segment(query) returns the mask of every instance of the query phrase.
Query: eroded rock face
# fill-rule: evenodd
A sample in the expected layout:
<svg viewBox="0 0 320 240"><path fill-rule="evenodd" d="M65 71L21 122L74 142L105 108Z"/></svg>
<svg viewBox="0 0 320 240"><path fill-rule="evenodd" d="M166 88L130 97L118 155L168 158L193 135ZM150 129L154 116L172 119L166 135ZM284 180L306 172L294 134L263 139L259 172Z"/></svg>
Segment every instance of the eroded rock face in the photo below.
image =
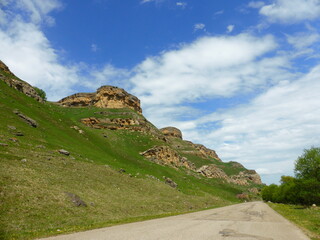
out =
<svg viewBox="0 0 320 240"><path fill-rule="evenodd" d="M256 184L262 184L262 182L259 174L254 170L245 170L247 171L243 171L238 174L239 177L242 178L243 178Z"/></svg>
<svg viewBox="0 0 320 240"><path fill-rule="evenodd" d="M96 93L79 93L69 96L58 101L58 104L69 107L78 107L93 106L101 108L108 108L112 109L123 108L128 108L132 109L141 114L142 110L140 104L140 100L136 97L128 93L123 89L117 87L109 86L103 86L98 89Z"/></svg>
<svg viewBox="0 0 320 240"><path fill-rule="evenodd" d="M197 172L201 174L206 177L211 178L218 178L222 179L229 180L229 178L227 174L221 169L217 167L217 166L213 164L208 164L210 165L205 165L198 169Z"/></svg>
<svg viewBox="0 0 320 240"><path fill-rule="evenodd" d="M3 75L0 72L0 80L4 81L6 84L15 89L23 93L28 96L33 98L40 102L42 102L44 101L38 94L32 86L26 82L23 81L17 78L10 70L1 60L0 62L0 69L4 72L11 75L11 76L12 77Z"/></svg>
<svg viewBox="0 0 320 240"><path fill-rule="evenodd" d="M165 136L174 137L182 139L182 133L178 128L172 127L168 127L164 128L160 129L160 130Z"/></svg>
<svg viewBox="0 0 320 240"><path fill-rule="evenodd" d="M225 172L214 164L208 164L210 165L205 165L198 169L197 172L208 178L217 178L226 180L229 183L231 183L244 186L248 185L251 183L262 184L260 177L254 170L249 170L243 171L241 172L237 175L228 176Z"/></svg>
<svg viewBox="0 0 320 240"><path fill-rule="evenodd" d="M220 159L215 151L207 148L203 145L199 144L194 144L195 148L199 150L200 152L201 153L207 157L210 157L216 159L216 160L221 161L221 159Z"/></svg>
<svg viewBox="0 0 320 240"><path fill-rule="evenodd" d="M144 152L143 152L139 154L154 162L158 164L166 165L170 165L174 167L185 167L188 169L194 170L196 169L194 164L189 161L185 158L180 156L176 151L167 146L156 146L152 148Z"/></svg>

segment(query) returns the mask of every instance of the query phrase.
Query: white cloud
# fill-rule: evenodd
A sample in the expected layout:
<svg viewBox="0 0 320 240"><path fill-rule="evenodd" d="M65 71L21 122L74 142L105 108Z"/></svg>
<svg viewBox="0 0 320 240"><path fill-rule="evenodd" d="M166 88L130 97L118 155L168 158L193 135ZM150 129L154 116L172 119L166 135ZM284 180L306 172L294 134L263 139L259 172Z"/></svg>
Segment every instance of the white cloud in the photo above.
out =
<svg viewBox="0 0 320 240"><path fill-rule="evenodd" d="M260 14L266 16L272 22L278 22L290 24L307 20L314 20L320 17L320 1L318 0L275 0L273 4L263 6L260 10Z"/></svg>
<svg viewBox="0 0 320 240"><path fill-rule="evenodd" d="M13 1L9 0L7 4L7 11L11 13L11 9L18 8L22 10L21 14L11 14L4 15L5 21L0 23L0 41L1 45L0 52L0 57L10 68L15 74L24 80L45 90L48 94L48 99L55 100L70 93L72 88L80 79L78 73L79 70L77 66L68 64L61 64L57 52L51 47L50 43L42 31L39 23L47 21L49 12L60 7L59 1L25 0Z"/></svg>
<svg viewBox="0 0 320 240"><path fill-rule="evenodd" d="M185 2L176 2L176 6L178 6L184 9L187 5L187 3Z"/></svg>
<svg viewBox="0 0 320 240"><path fill-rule="evenodd" d="M215 12L214 15L221 15L225 12L222 10Z"/></svg>
<svg viewBox="0 0 320 240"><path fill-rule="evenodd" d="M293 35L287 35L286 34L288 43L292 45L297 49L303 49L309 47L320 40L320 35L317 33L312 32L310 33L297 33Z"/></svg>
<svg viewBox="0 0 320 240"><path fill-rule="evenodd" d="M318 96L320 91L320 64L304 76L297 80L291 79L279 83L254 99L247 104L233 108L220 111L191 122L198 127L184 131L186 136L212 147L217 151L222 159L226 160L239 161L249 167L269 169L270 173L276 174L280 171L285 174L293 174L293 169L294 161L302 152L302 150L320 142L320 100ZM201 126L212 124L216 126L209 132L201 132Z"/></svg>
<svg viewBox="0 0 320 240"><path fill-rule="evenodd" d="M201 30L205 30L205 24L201 23L196 23L198 24L194 24L194 31Z"/></svg>
<svg viewBox="0 0 320 240"><path fill-rule="evenodd" d="M192 43L181 46L179 49L166 52L157 57L149 57L135 68L136 75L130 80L135 86L133 90L135 94L139 95L145 106L157 104L163 105L170 105L179 104L183 102L192 102L200 100L206 97L231 97L240 92L247 92L256 87L262 87L271 79L279 82L282 78L281 73L277 76L273 76L275 69L280 72L279 68L288 65L285 58L280 57L261 60L256 59L275 49L277 45L272 36L259 38L246 34L241 34L233 37L203 37Z"/></svg>
<svg viewBox="0 0 320 240"><path fill-rule="evenodd" d="M154 1L156 0L141 0L140 4L141 3L142 4Z"/></svg>
<svg viewBox="0 0 320 240"><path fill-rule="evenodd" d="M266 4L262 1L251 1L250 3L249 1L248 7L253 8L260 8L264 6Z"/></svg>
<svg viewBox="0 0 320 240"><path fill-rule="evenodd" d="M97 44L93 44L95 43L91 44L91 51L93 52L97 52L98 51L98 47Z"/></svg>
<svg viewBox="0 0 320 240"><path fill-rule="evenodd" d="M233 25L228 25L227 28L227 33L231 33L234 29L235 26Z"/></svg>

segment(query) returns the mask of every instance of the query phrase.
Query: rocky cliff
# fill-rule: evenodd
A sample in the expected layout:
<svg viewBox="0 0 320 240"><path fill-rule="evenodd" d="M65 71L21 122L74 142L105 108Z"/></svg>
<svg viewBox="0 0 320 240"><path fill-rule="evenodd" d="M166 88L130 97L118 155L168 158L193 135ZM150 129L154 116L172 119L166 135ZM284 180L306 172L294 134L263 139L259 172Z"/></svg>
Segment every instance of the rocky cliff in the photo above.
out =
<svg viewBox="0 0 320 240"><path fill-rule="evenodd" d="M182 133L178 128L172 127L166 127L159 130L167 137L174 137L182 139Z"/></svg>
<svg viewBox="0 0 320 240"><path fill-rule="evenodd" d="M0 60L0 80L4 81L6 84L13 88L23 93L28 96L33 98L40 102L43 102L43 100L32 86L26 82L21 80L15 76L5 64Z"/></svg>
<svg viewBox="0 0 320 240"><path fill-rule="evenodd" d="M140 100L136 97L128 93L123 89L117 87L109 86L102 86L94 93L77 93L62 99L58 102L61 106L72 107L80 107L93 106L101 108L108 108L113 109L128 108L133 110L141 114L142 110L140 104Z"/></svg>

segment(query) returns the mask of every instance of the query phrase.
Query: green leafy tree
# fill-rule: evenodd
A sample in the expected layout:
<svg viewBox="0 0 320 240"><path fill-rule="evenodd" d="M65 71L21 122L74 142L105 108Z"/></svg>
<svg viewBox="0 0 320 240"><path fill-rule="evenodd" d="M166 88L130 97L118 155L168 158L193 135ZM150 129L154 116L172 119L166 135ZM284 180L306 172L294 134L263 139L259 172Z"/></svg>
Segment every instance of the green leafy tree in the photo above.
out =
<svg viewBox="0 0 320 240"><path fill-rule="evenodd" d="M304 154L297 159L295 165L295 174L298 179L315 179L320 182L320 148L312 147L312 148L304 150Z"/></svg>
<svg viewBox="0 0 320 240"><path fill-rule="evenodd" d="M33 87L40 97L45 101L47 100L46 93L45 91L39 88L35 87Z"/></svg>

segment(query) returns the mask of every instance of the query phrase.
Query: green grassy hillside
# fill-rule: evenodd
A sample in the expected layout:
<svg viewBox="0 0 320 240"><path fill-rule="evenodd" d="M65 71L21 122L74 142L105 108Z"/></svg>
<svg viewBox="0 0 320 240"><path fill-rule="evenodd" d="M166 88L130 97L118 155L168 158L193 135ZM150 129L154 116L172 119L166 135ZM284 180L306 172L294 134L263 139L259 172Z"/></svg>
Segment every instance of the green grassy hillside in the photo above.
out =
<svg viewBox="0 0 320 240"><path fill-rule="evenodd" d="M96 108L64 108L51 103L40 103L0 81L0 239L32 239L37 237L46 236L150 218L160 216L237 203L236 194L246 191L245 187L228 184L218 179L209 179L183 168L179 169L159 165L143 158L139 153L144 151L156 145L163 145L164 142L147 133L124 130L93 129L82 124L79 119L95 116L95 112L102 111ZM67 193L77 194L88 206L76 206ZM36 128L29 125L13 111L16 110L37 122ZM102 109L115 118L125 111L132 115L132 110ZM188 156L189 160L194 162L197 166L209 163L209 160L193 156ZM164 183L164 177L169 177L179 185L176 189ZM70 152L70 156L59 154L58 149L64 149ZM84 132L82 133L73 128L75 125ZM229 164L219 163L227 168Z"/></svg>

